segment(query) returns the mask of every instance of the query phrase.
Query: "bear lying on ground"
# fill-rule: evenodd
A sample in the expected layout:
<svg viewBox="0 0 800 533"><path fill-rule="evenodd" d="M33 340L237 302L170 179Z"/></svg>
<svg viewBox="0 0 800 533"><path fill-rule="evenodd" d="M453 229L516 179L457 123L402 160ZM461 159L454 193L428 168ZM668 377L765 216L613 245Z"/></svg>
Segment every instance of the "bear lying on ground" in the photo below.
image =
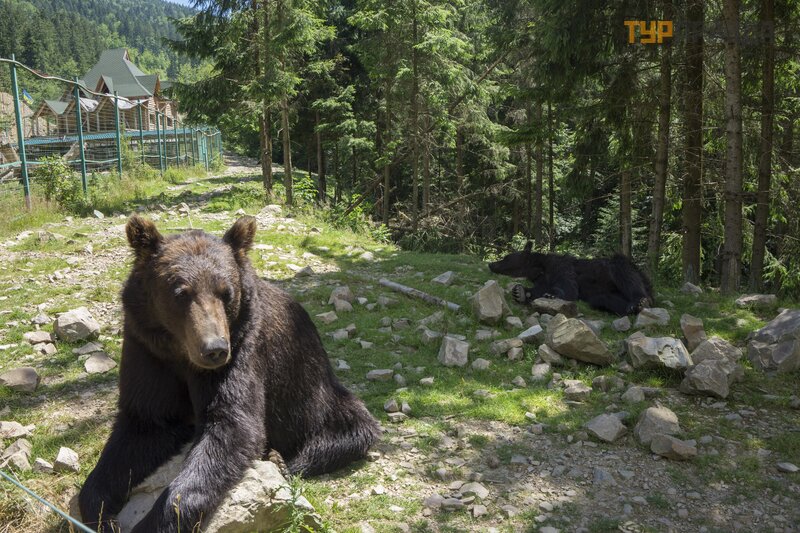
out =
<svg viewBox="0 0 800 533"><path fill-rule="evenodd" d="M240 480L249 463L274 449L282 455L292 473L307 476L331 472L363 457L379 436L379 425L361 402L340 384L334 374L316 328L305 310L282 290L259 279L247 258L257 226L253 217L241 217L220 239L198 230L163 238L153 223L134 215L126 226L127 237L135 253L134 267L123 289L124 333L119 380L119 408L114 427L97 465L85 481L78 500L84 521L108 532L131 490L190 441L192 445L182 470L134 529L134 533L192 531L215 510L225 493Z"/></svg>
<svg viewBox="0 0 800 533"><path fill-rule="evenodd" d="M514 277L524 277L535 284L531 289L517 285L512 290L515 299L522 304L541 297L552 297L567 300L583 300L593 308L611 312L621 316L638 313L642 308L651 306L654 302L651 284L646 275L626 257L618 254L610 258L580 259L568 255L548 254L531 252L532 243L528 242L523 251L511 253L499 261L488 264L491 272Z"/></svg>

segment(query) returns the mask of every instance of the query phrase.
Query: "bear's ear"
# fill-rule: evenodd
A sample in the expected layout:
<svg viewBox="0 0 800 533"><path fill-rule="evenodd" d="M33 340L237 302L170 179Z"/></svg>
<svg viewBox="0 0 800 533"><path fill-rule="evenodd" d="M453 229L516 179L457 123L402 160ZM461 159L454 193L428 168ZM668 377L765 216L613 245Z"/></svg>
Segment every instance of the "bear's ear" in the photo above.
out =
<svg viewBox="0 0 800 533"><path fill-rule="evenodd" d="M163 240L163 238L152 221L146 219L134 213L130 218L126 225L126 233L129 244L134 251L137 260L146 260L156 253Z"/></svg>
<svg viewBox="0 0 800 533"><path fill-rule="evenodd" d="M256 219L251 216L243 216L236 221L231 228L227 231L223 237L223 241L232 247L237 256L244 257L252 247L255 234L257 227Z"/></svg>
<svg viewBox="0 0 800 533"><path fill-rule="evenodd" d="M533 244L533 242L528 240L524 248L524 252L527 253L531 253Z"/></svg>

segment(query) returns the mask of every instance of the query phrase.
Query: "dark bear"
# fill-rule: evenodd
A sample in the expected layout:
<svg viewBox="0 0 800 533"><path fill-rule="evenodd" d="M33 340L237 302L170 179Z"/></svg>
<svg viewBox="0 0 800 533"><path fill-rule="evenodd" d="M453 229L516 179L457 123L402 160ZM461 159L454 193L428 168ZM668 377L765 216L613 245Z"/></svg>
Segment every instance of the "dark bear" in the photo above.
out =
<svg viewBox="0 0 800 533"><path fill-rule="evenodd" d="M127 238L136 255L132 271L123 289L124 333L120 368L118 415L97 465L86 480L78 498L83 519L93 526L109 532L131 489L188 443L192 445L180 473L159 497L152 509L134 529L134 533L193 531L212 514L225 493L239 481L253 460L266 457L273 449L280 453L293 474L311 476L333 471L364 457L379 435L379 425L360 400L341 385L334 374L316 328L306 311L284 291L259 279L247 257L257 227L253 217L241 217L221 239L196 230L163 238L153 223L134 215L126 225Z"/></svg>
<svg viewBox="0 0 800 533"><path fill-rule="evenodd" d="M511 253L499 261L488 264L491 272L514 277L524 277L535 284L531 289L517 285L511 291L518 302L523 303L542 297L560 298L566 300L583 300L593 308L614 313L621 316L638 313L642 308L651 306L654 302L651 283L645 274L625 256L618 254L608 258L582 259L573 256L532 252L532 243L528 242L523 251Z"/></svg>

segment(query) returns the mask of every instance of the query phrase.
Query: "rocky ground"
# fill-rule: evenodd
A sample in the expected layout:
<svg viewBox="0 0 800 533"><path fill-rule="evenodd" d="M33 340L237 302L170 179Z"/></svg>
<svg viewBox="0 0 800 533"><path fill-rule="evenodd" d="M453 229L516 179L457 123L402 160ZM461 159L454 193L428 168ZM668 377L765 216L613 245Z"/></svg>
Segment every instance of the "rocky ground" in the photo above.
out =
<svg viewBox="0 0 800 533"><path fill-rule="evenodd" d="M365 400L386 431L367 462L337 474L306 481L300 486L329 528L339 531L800 531L800 407L797 372L775 373L767 348L756 346L760 363L748 360L748 334L775 317L782 302L726 302L714 294L668 291L661 295L658 308L625 323L578 305L554 309L551 301L530 309L504 302L508 279L484 286L489 274L478 260L404 253L390 246L334 230L312 217L293 216L277 206L219 210L218 201L241 194L240 176L255 171L252 161L229 160L225 176L169 186L161 197L136 206L168 232L198 227L220 233L242 212L257 214L260 232L252 257L259 272L294 293L316 319L339 377ZM0 421L0 444L7 471L64 508L96 460L113 420L121 321L118 292L130 260L124 237L125 215L111 213L99 218L70 219L17 234L0 243L0 376ZM0 531L66 531L65 526L1 481ZM392 292L377 283L383 276L462 304L462 312L436 314L437 307ZM85 346L80 328L96 333L85 316L72 321L62 313L82 307L97 322L98 346ZM727 338L702 366L692 359L704 337ZM38 377L27 375L6 376L18 367L32 367ZM757 342L773 347L777 340L764 337ZM437 282L431 280L446 271L454 271Z"/></svg>

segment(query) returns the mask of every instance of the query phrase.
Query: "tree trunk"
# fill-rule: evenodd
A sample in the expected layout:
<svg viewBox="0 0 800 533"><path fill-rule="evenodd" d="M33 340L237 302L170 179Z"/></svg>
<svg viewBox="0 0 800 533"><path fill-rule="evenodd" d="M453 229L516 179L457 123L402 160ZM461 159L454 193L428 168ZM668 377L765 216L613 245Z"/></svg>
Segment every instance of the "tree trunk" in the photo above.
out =
<svg viewBox="0 0 800 533"><path fill-rule="evenodd" d="M263 103L261 119L259 123L260 127L261 161L262 173L262 179L266 195L270 197L272 194L273 181L272 168L272 149L271 126L271 116L269 107L266 98Z"/></svg>
<svg viewBox="0 0 800 533"><path fill-rule="evenodd" d="M728 294L738 291L741 273L742 237L742 129L741 80L739 26L740 0L723 0L723 18L725 29L724 69L726 81L725 100L726 132L727 147L726 154L724 200L724 236L721 273L721 291Z"/></svg>
<svg viewBox="0 0 800 533"><path fill-rule="evenodd" d="M544 243L543 235L543 200L542 196L543 184L543 170L544 166L543 153L543 138L540 133L537 137L535 149L536 169L535 201L534 218L534 237L537 245L537 249L541 249ZM542 105L540 101L536 107L536 120L537 128L541 129L542 121Z"/></svg>
<svg viewBox="0 0 800 533"><path fill-rule="evenodd" d="M684 280L698 284L701 275L700 264L702 211L702 149L703 55L703 0L688 0L687 12L686 83L684 94L685 153L685 174L683 192L682 228L683 234L682 267Z"/></svg>
<svg viewBox="0 0 800 533"><path fill-rule="evenodd" d="M388 226L389 220L389 207L391 180L390 163L387 161L384 166L383 171L383 199L382 206L383 224ZM384 145L388 147L391 137L391 128L392 124L391 117L391 112L390 87L387 83L385 95L386 107Z"/></svg>
<svg viewBox="0 0 800 533"><path fill-rule="evenodd" d="M631 197L631 178L630 169L624 168L621 173L620 188L620 217L619 221L620 225L621 253L627 257L631 257L632 253L632 220Z"/></svg>
<svg viewBox="0 0 800 533"><path fill-rule="evenodd" d="M526 143L525 148L525 198L526 202L525 217L525 221L526 235L529 240L533 237L532 219L533 215L532 182L532 147L530 143Z"/></svg>
<svg viewBox="0 0 800 533"><path fill-rule="evenodd" d="M281 103L282 127L284 170L284 183L286 199L286 205L293 205L293 178L289 126L289 112L288 101L285 97Z"/></svg>
<svg viewBox="0 0 800 533"><path fill-rule="evenodd" d="M320 116L318 111L315 112L316 132L316 156L317 174L318 178L317 183L317 201L321 204L326 201L327 191L327 184L325 164L325 158L322 143L320 128Z"/></svg>
<svg viewBox="0 0 800 533"><path fill-rule="evenodd" d="M334 168L335 188L334 203L338 203L341 199L341 195L342 191L341 184L342 182L339 165L339 145L338 140L334 145L334 160L333 164Z"/></svg>
<svg viewBox="0 0 800 533"><path fill-rule="evenodd" d="M553 154L553 124L551 104L548 101L548 164L549 168L548 177L549 223L549 252L555 252L555 236L554 213L555 192L554 189Z"/></svg>
<svg viewBox="0 0 800 533"><path fill-rule="evenodd" d="M456 183L456 198L459 198L462 194L464 180L463 157L463 144L464 142L462 129L459 124L456 128L456 146L455 161ZM465 211L463 202L459 201L458 204L458 212L460 213L462 222Z"/></svg>
<svg viewBox="0 0 800 533"><path fill-rule="evenodd" d="M425 114L425 136L422 154L423 162L423 193L422 202L423 214L428 215L430 211L431 172L430 171L430 143L428 137L429 125L429 115Z"/></svg>
<svg viewBox="0 0 800 533"><path fill-rule="evenodd" d="M412 46L411 55L412 77L411 106L411 134L412 196L411 200L412 222L415 231L418 224L419 172L419 139L418 110L418 71L417 48L418 30L417 9L416 0L412 1Z"/></svg>
<svg viewBox="0 0 800 533"><path fill-rule="evenodd" d="M763 271L766 248L766 241L770 202L771 174L773 136L774 104L774 59L775 55L774 36L774 0L762 0L760 20L764 34L764 54L762 66L762 94L761 129L758 168L758 189L756 195L757 204L756 206L751 268L749 284L751 289L755 291L763 290Z"/></svg>
<svg viewBox="0 0 800 533"><path fill-rule="evenodd" d="M670 129L671 89L671 49L666 41L661 48L658 125L658 142L656 154L652 215L648 239L648 267L651 277L655 277L660 256L661 235L665 202L665 191L668 169L668 156ZM672 20L672 0L664 0L663 20Z"/></svg>

